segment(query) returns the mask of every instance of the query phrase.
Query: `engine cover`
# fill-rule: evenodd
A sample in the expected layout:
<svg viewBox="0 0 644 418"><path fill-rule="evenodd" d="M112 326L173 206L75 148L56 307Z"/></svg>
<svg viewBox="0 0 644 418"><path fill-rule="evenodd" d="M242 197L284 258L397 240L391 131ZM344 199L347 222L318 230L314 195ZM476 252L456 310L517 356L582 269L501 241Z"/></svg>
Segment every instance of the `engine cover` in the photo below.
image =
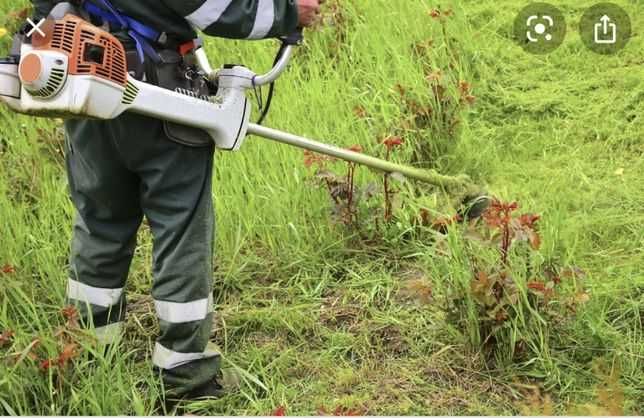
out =
<svg viewBox="0 0 644 418"><path fill-rule="evenodd" d="M42 26L44 37L36 32L32 37L33 51L40 51L57 52L68 57L68 74L73 75L92 75L125 87L128 77L126 62L126 56L124 48L119 40L109 33L74 15L70 14L59 20L48 19Z"/></svg>

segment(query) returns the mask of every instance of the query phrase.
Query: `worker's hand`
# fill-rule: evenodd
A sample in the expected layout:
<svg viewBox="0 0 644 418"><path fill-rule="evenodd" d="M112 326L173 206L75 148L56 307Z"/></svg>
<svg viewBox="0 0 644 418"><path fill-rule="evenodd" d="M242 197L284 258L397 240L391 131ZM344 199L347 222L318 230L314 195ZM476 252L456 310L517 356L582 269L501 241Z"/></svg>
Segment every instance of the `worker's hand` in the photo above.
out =
<svg viewBox="0 0 644 418"><path fill-rule="evenodd" d="M317 16L320 12L320 6L325 0L297 0L298 6L299 22L299 26L304 27L308 27L312 25L315 21Z"/></svg>

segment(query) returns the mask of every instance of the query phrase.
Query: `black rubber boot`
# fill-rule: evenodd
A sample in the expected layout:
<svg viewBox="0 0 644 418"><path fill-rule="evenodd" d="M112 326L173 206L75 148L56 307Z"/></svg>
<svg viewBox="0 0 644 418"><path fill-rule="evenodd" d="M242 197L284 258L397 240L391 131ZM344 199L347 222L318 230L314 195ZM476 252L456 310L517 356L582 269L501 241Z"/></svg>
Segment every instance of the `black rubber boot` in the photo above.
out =
<svg viewBox="0 0 644 418"><path fill-rule="evenodd" d="M184 395L183 399L189 400L206 399L217 399L227 394L234 393L240 388L242 379L238 371L232 368L225 368L220 370L216 378L211 380L207 383L191 390Z"/></svg>
<svg viewBox="0 0 644 418"><path fill-rule="evenodd" d="M215 399L219 399L225 395L225 391L222 385L220 385L217 381L213 379L212 381L205 384L190 391L183 396L183 400L194 400Z"/></svg>
<svg viewBox="0 0 644 418"><path fill-rule="evenodd" d="M194 401L214 400L222 398L225 394L223 387L214 379L212 381L191 390L179 396L174 396L171 392L167 394L165 399L161 407L165 415L184 415L183 407L189 402Z"/></svg>

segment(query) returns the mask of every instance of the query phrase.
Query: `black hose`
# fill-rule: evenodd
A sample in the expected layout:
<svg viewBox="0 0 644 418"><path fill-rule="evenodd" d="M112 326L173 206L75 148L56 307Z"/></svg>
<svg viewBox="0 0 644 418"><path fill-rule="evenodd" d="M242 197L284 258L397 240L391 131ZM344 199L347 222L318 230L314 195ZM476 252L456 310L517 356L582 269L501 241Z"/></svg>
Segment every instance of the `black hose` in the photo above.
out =
<svg viewBox="0 0 644 418"><path fill-rule="evenodd" d="M256 123L259 125L261 125L267 116L269 112L274 94L275 88L275 81L270 83L269 88L268 97L267 95L266 103L263 107L259 118ZM273 67L278 63L282 56L287 46L287 43L283 43L277 53L273 63Z"/></svg>

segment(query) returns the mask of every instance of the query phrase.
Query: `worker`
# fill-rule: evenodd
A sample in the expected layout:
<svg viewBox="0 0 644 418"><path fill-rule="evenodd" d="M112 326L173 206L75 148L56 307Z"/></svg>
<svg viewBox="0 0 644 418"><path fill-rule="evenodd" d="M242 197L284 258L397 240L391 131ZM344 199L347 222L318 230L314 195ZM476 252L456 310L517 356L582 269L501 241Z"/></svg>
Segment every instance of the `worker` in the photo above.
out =
<svg viewBox="0 0 644 418"><path fill-rule="evenodd" d="M213 142L197 129L169 123L141 115L126 113L110 121L75 119L66 121L66 164L71 197L76 210L71 248L67 299L78 307L84 324L94 330L98 339L106 344L116 343L122 333L126 302L124 289L136 243L137 232L145 216L153 236L153 275L152 296L161 328L152 355L153 366L160 372L167 393L174 398L191 399L222 396L220 355L209 341L213 322L213 262L214 212L211 186L214 154ZM175 75L184 70L198 30L213 36L243 39L259 39L289 35L298 27L310 26L316 18L323 0L87 0L74 2L93 23L105 25L125 46L128 56L128 71L142 80L160 84L165 74ZM32 0L35 19L47 16L58 0ZM188 73L182 73L179 78L186 81Z"/></svg>

